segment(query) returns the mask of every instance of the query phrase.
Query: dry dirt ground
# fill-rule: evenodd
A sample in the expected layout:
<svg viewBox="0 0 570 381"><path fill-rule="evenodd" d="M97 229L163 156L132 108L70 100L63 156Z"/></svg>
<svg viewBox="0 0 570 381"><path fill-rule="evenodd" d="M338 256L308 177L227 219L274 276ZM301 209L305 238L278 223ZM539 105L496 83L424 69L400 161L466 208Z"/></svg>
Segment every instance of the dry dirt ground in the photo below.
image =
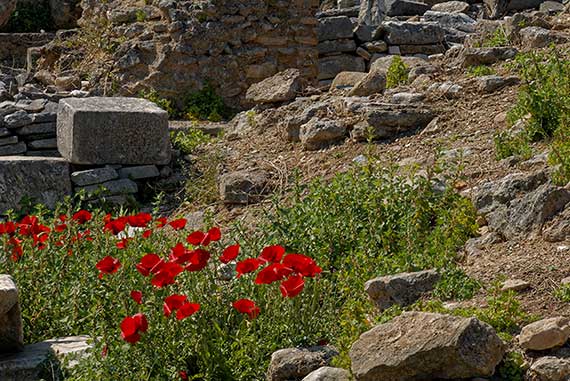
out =
<svg viewBox="0 0 570 381"><path fill-rule="evenodd" d="M215 142L201 147L202 155L210 155L214 152L223 152L223 169L228 170L261 168L267 170L276 176L279 191L285 191L288 179L294 171L299 171L304 181L316 178L327 178L350 167L355 157L365 154L393 163L418 163L430 166L438 152L444 151L443 158L462 165L463 181L458 184L458 190L464 190L486 181L499 179L510 173L533 169L522 164L496 160L493 137L496 132L506 128L505 114L516 103L518 86L508 87L491 94L481 94L475 84L475 79L471 78L463 70L441 71L435 81L449 80L464 87L459 96L452 99L441 97L428 97L426 103L438 111L437 128L430 133L418 131L408 136L402 136L392 141L369 144L348 141L344 144L319 151L307 152L302 149L301 144L288 142L283 139L283 132L273 125L264 126L260 132L245 139L228 141L222 138ZM565 242L549 243L538 237L496 244L471 256L464 256L463 266L466 271L485 285L499 279L521 279L531 283L531 288L519 294L524 308L529 313L544 316L561 314L570 316L570 304L558 301L552 294L563 278L570 276L570 249L564 248ZM230 209L218 204L209 206L215 211L215 219L221 222L238 219L254 223L256 214L270 203ZM481 291L469 304L485 305L485 292ZM538 155L546 150L545 145L535 145L534 150ZM503 67L495 67L498 74L506 71Z"/></svg>

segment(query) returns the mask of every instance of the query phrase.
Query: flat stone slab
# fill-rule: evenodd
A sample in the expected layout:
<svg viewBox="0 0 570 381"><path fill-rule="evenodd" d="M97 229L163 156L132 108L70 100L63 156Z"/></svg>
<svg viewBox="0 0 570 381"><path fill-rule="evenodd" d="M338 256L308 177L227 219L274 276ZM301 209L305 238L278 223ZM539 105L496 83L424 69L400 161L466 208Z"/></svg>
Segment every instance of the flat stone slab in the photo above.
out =
<svg viewBox="0 0 570 381"><path fill-rule="evenodd" d="M59 107L57 123L58 149L63 157L74 164L94 165L115 164L135 165L152 164L164 165L169 163L171 156L170 141L168 129L168 114L153 103L144 99L115 97L92 97L90 98L71 98L62 100Z"/></svg>
<svg viewBox="0 0 570 381"><path fill-rule="evenodd" d="M5 381L35 381L41 379L52 380L55 372L55 376L59 376L61 371L61 366L60 362L65 359L69 360L68 366L72 367L76 364L79 357L86 355L91 346L88 342L89 336L77 336L50 340L35 344L25 346L24 351L13 354L0 354L0 380Z"/></svg>
<svg viewBox="0 0 570 381"><path fill-rule="evenodd" d="M65 196L71 194L71 184L69 172L69 163L60 158L20 157L22 156L8 156L4 157L0 157L0 215L10 209L18 209L21 201L24 197L33 199L34 202L43 204L52 209L58 201L62 201Z"/></svg>
<svg viewBox="0 0 570 381"><path fill-rule="evenodd" d="M18 289L12 277L8 275L0 275L0 353L19 351L23 348L23 331L19 300Z"/></svg>

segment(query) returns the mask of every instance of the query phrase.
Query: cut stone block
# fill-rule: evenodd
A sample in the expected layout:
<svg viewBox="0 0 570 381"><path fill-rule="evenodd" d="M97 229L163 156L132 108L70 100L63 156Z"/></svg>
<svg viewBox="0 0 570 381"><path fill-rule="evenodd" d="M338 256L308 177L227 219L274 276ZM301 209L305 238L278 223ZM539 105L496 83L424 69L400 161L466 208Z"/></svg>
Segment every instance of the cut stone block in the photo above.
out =
<svg viewBox="0 0 570 381"><path fill-rule="evenodd" d="M11 276L7 275L0 275L0 354L7 353L17 352L23 349L23 332L21 314L20 310L17 286Z"/></svg>
<svg viewBox="0 0 570 381"><path fill-rule="evenodd" d="M168 113L149 101L136 98L120 98L93 97L89 98L72 98L61 100L57 121L58 149L64 158L74 164L100 165L109 164L122 164L131 165L154 164L163 165L169 163L171 155L170 142L168 128Z"/></svg>
<svg viewBox="0 0 570 381"><path fill-rule="evenodd" d="M57 139L55 138L51 138L47 139L44 139L34 140L30 142L27 144L29 149L35 149L39 150L48 149L57 149Z"/></svg>
<svg viewBox="0 0 570 381"><path fill-rule="evenodd" d="M99 184L91 185L81 188L90 196L94 195L104 197L102 196L116 195L133 194L138 192L138 187L136 183L131 180L127 179L120 179L106 182Z"/></svg>
<svg viewBox="0 0 570 381"><path fill-rule="evenodd" d="M129 167L123 168L118 171L120 178L128 178L133 180L137 180L157 177L161 175L157 167L153 165L146 165L148 166L143 166Z"/></svg>
<svg viewBox="0 0 570 381"><path fill-rule="evenodd" d="M10 145L18 143L18 139L17 136L11 136L4 138L0 138L0 146Z"/></svg>
<svg viewBox="0 0 570 381"><path fill-rule="evenodd" d="M84 186L102 183L119 178L117 171L113 168L109 167L105 167L103 168L97 168L88 170L73 172L71 175L71 180L75 186Z"/></svg>
<svg viewBox="0 0 570 381"><path fill-rule="evenodd" d="M62 374L62 362L66 363L67 367L71 368L76 365L79 359L88 355L88 350L92 347L88 343L89 337L85 336L78 336L76 337L69 337L51 340L26 346L22 352L4 355L0 354L0 380L5 381L17 381L56 380L63 379Z"/></svg>
<svg viewBox="0 0 570 381"><path fill-rule="evenodd" d="M48 123L44 123L32 124L28 125L16 130L16 134L23 136L39 134L47 134L55 136L56 132L56 123L50 122L46 122Z"/></svg>
<svg viewBox="0 0 570 381"><path fill-rule="evenodd" d="M0 215L10 209L18 209L22 198L30 198L35 202L41 203L52 209L58 201L62 201L65 196L71 194L71 185L69 171L69 165L65 160L56 158L20 157L10 156L0 158Z"/></svg>

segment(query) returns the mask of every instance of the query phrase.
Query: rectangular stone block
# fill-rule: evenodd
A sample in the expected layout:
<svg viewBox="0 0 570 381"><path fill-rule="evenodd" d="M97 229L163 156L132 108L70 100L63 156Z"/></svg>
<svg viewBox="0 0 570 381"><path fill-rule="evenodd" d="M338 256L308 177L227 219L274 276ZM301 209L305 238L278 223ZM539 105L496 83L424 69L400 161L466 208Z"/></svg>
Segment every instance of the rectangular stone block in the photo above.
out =
<svg viewBox="0 0 570 381"><path fill-rule="evenodd" d="M22 322L20 310L18 291L17 287L11 276L7 275L0 275L0 354L17 352L23 349L23 335Z"/></svg>
<svg viewBox="0 0 570 381"><path fill-rule="evenodd" d="M168 114L153 103L144 99L115 97L113 98L99 97L89 98L71 98L62 100L59 107L57 123L58 148L63 157L74 164L96 165L113 164L141 165L146 164L167 164L170 160L171 155L168 125Z"/></svg>
<svg viewBox="0 0 570 381"><path fill-rule="evenodd" d="M65 196L71 194L71 184L69 170L69 165L65 160L56 158L23 157L17 156L9 156L0 158L0 215L11 209L18 209L21 201L24 197L31 198L34 202L41 203L52 209L58 201L62 201Z"/></svg>

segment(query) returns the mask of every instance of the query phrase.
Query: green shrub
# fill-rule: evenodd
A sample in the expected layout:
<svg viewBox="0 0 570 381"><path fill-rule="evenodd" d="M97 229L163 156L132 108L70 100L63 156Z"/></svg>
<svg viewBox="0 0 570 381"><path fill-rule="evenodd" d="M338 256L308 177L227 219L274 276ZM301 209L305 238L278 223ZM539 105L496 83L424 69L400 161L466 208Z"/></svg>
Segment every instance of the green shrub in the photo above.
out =
<svg viewBox="0 0 570 381"><path fill-rule="evenodd" d="M473 65L475 66L470 66L468 69L468 75L472 77L478 77L490 75L495 74L495 73L494 69L488 66L484 65Z"/></svg>
<svg viewBox="0 0 570 381"><path fill-rule="evenodd" d="M469 277L464 271L459 268L453 268L443 271L442 278L438 283L433 293L433 296L442 300L458 300L458 301L471 299L481 287L481 284L477 281Z"/></svg>
<svg viewBox="0 0 570 381"><path fill-rule="evenodd" d="M215 91L211 84L207 84L202 89L186 96L184 100L184 113L187 119L192 120L206 120L214 122L217 122L223 119L230 119L233 113L231 109L225 105L223 98L215 93Z"/></svg>
<svg viewBox="0 0 570 381"><path fill-rule="evenodd" d="M498 365L497 370L497 374L500 378L500 380L509 381L522 381L525 379L524 358L520 353L516 352L508 352L503 359L503 361Z"/></svg>
<svg viewBox="0 0 570 381"><path fill-rule="evenodd" d="M561 301L566 303L570 302L570 284L565 284L560 287L554 292L554 296Z"/></svg>
<svg viewBox="0 0 570 381"><path fill-rule="evenodd" d="M160 96L156 90L151 88L147 90L143 90L139 93L139 97L146 99L154 103L158 106L164 110L168 112L170 118L177 116L176 115L176 111L172 104L172 101L166 98Z"/></svg>
<svg viewBox="0 0 570 381"><path fill-rule="evenodd" d="M481 45L483 47L502 47L510 45L510 41L505 30L502 26L498 26L492 34L485 38Z"/></svg>
<svg viewBox="0 0 570 381"><path fill-rule="evenodd" d="M49 30L53 29L53 22L49 5L47 1L38 1L37 4L18 2L15 11L11 16L6 26L2 30L3 32L14 33L21 33L38 32L41 30Z"/></svg>
<svg viewBox="0 0 570 381"><path fill-rule="evenodd" d="M499 132L494 135L494 141L495 145L496 157L499 160L509 157L514 156L521 157L524 161L532 156L532 149L525 132L512 133L508 131L502 131L504 132Z"/></svg>
<svg viewBox="0 0 570 381"><path fill-rule="evenodd" d="M338 175L328 184L316 181L306 186L297 186L292 197L288 202L275 204L275 213L270 215L270 224L262 229L266 235L278 242L284 242L290 250L310 253L330 275L323 281L331 291L322 297L327 310L326 314L340 318L333 326L331 333L342 354L339 364L348 365L347 351L350 345L370 324L367 318L373 309L363 293L364 282L374 277L408 271L416 271L432 268L447 269L453 267L457 249L476 232L475 213L470 202L454 193L451 189L441 193L434 189L431 180L418 176L398 176L393 169L382 168L378 165L370 164Z"/></svg>
<svg viewBox="0 0 570 381"><path fill-rule="evenodd" d="M181 151L184 155L192 154L196 148L200 145L208 142L212 140L211 136L204 133L201 130L192 128L192 129L177 130L171 132L171 139L173 146Z"/></svg>
<svg viewBox="0 0 570 381"><path fill-rule="evenodd" d="M390 65L387 71L386 80L386 88L394 88L407 83L409 78L409 73L410 69L403 61L401 57L396 55L394 56Z"/></svg>

